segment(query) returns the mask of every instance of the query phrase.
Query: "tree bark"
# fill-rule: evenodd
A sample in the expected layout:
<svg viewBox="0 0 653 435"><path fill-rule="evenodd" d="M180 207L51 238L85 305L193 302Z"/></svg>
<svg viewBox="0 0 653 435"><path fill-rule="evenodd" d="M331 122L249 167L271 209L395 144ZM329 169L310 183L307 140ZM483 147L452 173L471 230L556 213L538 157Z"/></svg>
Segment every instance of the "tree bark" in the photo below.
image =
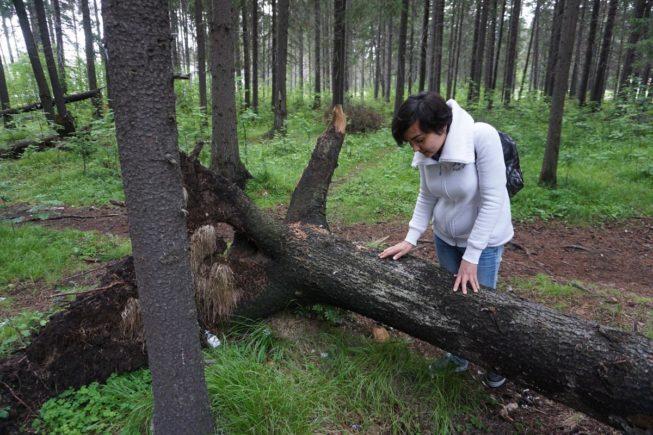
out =
<svg viewBox="0 0 653 435"><path fill-rule="evenodd" d="M573 58L573 65L570 84L568 93L570 97L575 95L578 84L578 77L580 65L581 53L581 45L585 28L586 27L585 20L586 13L589 6L589 0L581 0L580 7L581 15L576 26L577 35L575 38L575 46L572 58Z"/></svg>
<svg viewBox="0 0 653 435"><path fill-rule="evenodd" d="M592 14L584 59L581 79L578 85L577 94L579 105L583 106L585 102L589 79L593 53L594 53L594 42L596 38L596 34L601 0L594 0L592 8Z"/></svg>
<svg viewBox="0 0 653 435"><path fill-rule="evenodd" d="M345 32L346 8L347 0L334 0L334 22L333 33L334 37L333 54L332 85L332 107L344 104L345 80L345 58L346 54L345 45Z"/></svg>
<svg viewBox="0 0 653 435"><path fill-rule="evenodd" d="M605 90L607 77L608 63L612 41L612 37L617 10L618 0L610 0L608 8L608 14L603 36L603 37L596 77L590 98L591 100L598 108L601 104Z"/></svg>
<svg viewBox="0 0 653 435"><path fill-rule="evenodd" d="M397 70L396 85L394 107L394 115L398 112L399 108L403 102L404 98L405 77L406 51L407 25L408 18L409 0L402 0L402 5L400 21L400 25L398 49Z"/></svg>
<svg viewBox="0 0 653 435"><path fill-rule="evenodd" d="M429 25L428 27L429 18L430 4L430 0L424 0L423 10L422 31L420 51L419 84L419 92L423 92L425 88L426 78L426 63L428 47L428 33Z"/></svg>
<svg viewBox="0 0 653 435"><path fill-rule="evenodd" d="M109 69L113 90L116 130L126 201L141 315L153 384L154 408L153 428L155 433L188 433L207 434L215 432L204 375L187 240L175 118L175 102L170 54L170 28L167 10L156 0L131 1L103 0L107 45L110 57ZM131 32L122 31L126 26Z"/></svg>
<svg viewBox="0 0 653 435"><path fill-rule="evenodd" d="M287 117L287 98L286 81L288 46L289 0L277 0L278 7L276 28L277 40L277 51L275 61L275 80L276 84L275 89L276 94L273 95L274 107L274 118L273 131L285 133L285 124Z"/></svg>
<svg viewBox="0 0 653 435"><path fill-rule="evenodd" d="M553 84L556 67L556 62L558 61L559 57L558 51L561 32L566 29L561 29L562 17L564 10L564 4L566 0L556 0L554 9L549 48L549 54L547 60L544 87L544 93L548 96L552 96Z"/></svg>
<svg viewBox="0 0 653 435"><path fill-rule="evenodd" d="M259 39L258 25L259 13L257 0L252 0L252 109L254 112L258 112L259 100L258 88L259 60L259 44L258 37Z"/></svg>
<svg viewBox="0 0 653 435"><path fill-rule="evenodd" d="M50 122L55 123L55 117L53 103L52 99L39 57L37 48L27 15L26 9L22 0L12 0L16 11L30 61L38 89L42 107L46 117Z"/></svg>
<svg viewBox="0 0 653 435"><path fill-rule="evenodd" d="M444 22L444 10L445 0L433 0L432 21L432 28L433 32L432 45L431 68L431 72L429 84L429 90L440 94L442 69L443 38Z"/></svg>
<svg viewBox="0 0 653 435"><path fill-rule="evenodd" d="M502 98L504 106L509 106L511 101L516 73L516 67L518 50L517 46L519 38L518 39L519 29L519 18L521 10L521 0L513 0L512 10L511 11L510 32L506 56L506 64L504 73L503 94L503 98Z"/></svg>
<svg viewBox="0 0 653 435"><path fill-rule="evenodd" d="M86 65L88 84L88 90L98 89L96 74L95 61L95 55L92 31L89 5L88 4L88 0L81 0L81 6L83 21L83 26L85 38L85 43ZM95 109L94 114L96 118L100 118L102 115L102 102L98 97L92 99Z"/></svg>
<svg viewBox="0 0 653 435"><path fill-rule="evenodd" d="M34 0L34 5L42 40L44 55L46 62L51 85L53 92L58 115L55 119L56 124L60 125L59 134L68 134L74 132L75 129L72 117L68 114L64 99L64 94L58 79L57 67L55 62L49 35L43 0Z"/></svg>
<svg viewBox="0 0 653 435"><path fill-rule="evenodd" d="M67 86L65 72L65 58L62 27L61 14L59 0L53 0L54 23L57 57L57 61L59 69L59 76L62 90L65 95L67 92Z"/></svg>
<svg viewBox="0 0 653 435"><path fill-rule="evenodd" d="M553 188L557 186L557 167L560 145L564 106L573 46L575 35L575 25L578 15L579 0L566 0L563 16L562 29L558 52L559 57L555 73L553 90L546 147L539 180L540 184Z"/></svg>
<svg viewBox="0 0 653 435"><path fill-rule="evenodd" d="M211 169L227 178L239 186L244 187L246 182L251 176L240 160L237 133L237 125L234 78L234 54L233 8L231 0L213 0L213 6L210 35L211 50L212 96L212 132Z"/></svg>

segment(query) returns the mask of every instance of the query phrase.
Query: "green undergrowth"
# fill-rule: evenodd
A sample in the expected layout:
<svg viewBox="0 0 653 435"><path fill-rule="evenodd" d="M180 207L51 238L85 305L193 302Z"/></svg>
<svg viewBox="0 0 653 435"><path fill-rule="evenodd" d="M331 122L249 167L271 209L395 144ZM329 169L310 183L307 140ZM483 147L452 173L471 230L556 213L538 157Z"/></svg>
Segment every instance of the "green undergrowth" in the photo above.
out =
<svg viewBox="0 0 653 435"><path fill-rule="evenodd" d="M504 289L508 287L529 300L538 302L575 316L589 319L630 332L634 329L653 340L653 298L644 296L634 293L575 280L567 282L557 281L546 275L540 274L534 277L526 278L510 278L507 283L503 285Z"/></svg>
<svg viewBox="0 0 653 435"><path fill-rule="evenodd" d="M0 296L18 282L30 282L43 281L48 284L53 284L67 273L72 273L86 268L89 262L107 261L128 255L131 250L129 241L115 236L109 236L91 232L83 232L69 229L63 230L52 230L37 225L23 224L0 223L0 292Z"/></svg>
<svg viewBox="0 0 653 435"><path fill-rule="evenodd" d="M466 376L429 368L433 362L410 350L404 341L377 343L359 335L346 334L325 324L316 329L303 327L300 336L287 339L278 327L263 323L255 323L237 328L222 338L222 346L205 352L206 380L213 409L218 425L228 433L448 433L462 429L462 416L479 412L488 402L488 397L478 382ZM45 403L34 426L41 433L144 433L150 431L152 411L149 371L111 377L105 385L93 384L75 391L70 390Z"/></svg>
<svg viewBox="0 0 653 435"><path fill-rule="evenodd" d="M25 310L17 315L7 319L0 319L0 358L4 358L16 349L25 347L29 344L31 335L46 324L49 313L32 310Z"/></svg>

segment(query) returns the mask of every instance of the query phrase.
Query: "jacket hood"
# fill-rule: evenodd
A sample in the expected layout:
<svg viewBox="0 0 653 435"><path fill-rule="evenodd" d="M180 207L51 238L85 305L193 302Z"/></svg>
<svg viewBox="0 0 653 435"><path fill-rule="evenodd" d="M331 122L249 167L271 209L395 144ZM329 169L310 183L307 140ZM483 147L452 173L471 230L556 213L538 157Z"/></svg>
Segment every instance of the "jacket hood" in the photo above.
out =
<svg viewBox="0 0 653 435"><path fill-rule="evenodd" d="M438 160L425 156L419 152L415 152L411 167L426 166L443 162L451 162L467 164L475 162L474 139L474 120L470 114L460 107L456 101L452 99L446 103L452 110L452 123L447 134L447 136L442 148L442 152Z"/></svg>

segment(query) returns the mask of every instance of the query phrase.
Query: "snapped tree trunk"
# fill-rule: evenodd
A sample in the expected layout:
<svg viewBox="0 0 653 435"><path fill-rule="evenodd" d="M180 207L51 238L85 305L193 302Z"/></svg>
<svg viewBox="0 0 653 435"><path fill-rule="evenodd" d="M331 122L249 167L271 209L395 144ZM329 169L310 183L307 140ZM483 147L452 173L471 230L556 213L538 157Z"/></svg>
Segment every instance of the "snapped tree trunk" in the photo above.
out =
<svg viewBox="0 0 653 435"><path fill-rule="evenodd" d="M153 429L155 433L182 433L209 434L215 431L205 382L187 239L182 180L180 171L170 49L171 40L168 12L157 0L122 1L103 0L103 10L110 63L109 68L113 92L117 139L133 250L135 275L138 288L138 298L152 379L154 402Z"/></svg>
<svg viewBox="0 0 653 435"><path fill-rule="evenodd" d="M235 285L226 299L238 299L232 315L251 317L267 316L286 307L291 300L300 304L325 303L357 312L504 374L514 381L620 429L637 426L651 430L653 373L653 342L638 333L628 333L561 314L554 310L501 293L484 291L472 296L451 292L452 275L431 262L409 256L397 262L378 259L376 250L337 238L323 226L305 223L321 215L315 208L297 200L290 207L285 224L258 209L237 186L182 154L180 160L187 194L188 226L192 233L202 226L225 222L247 237L235 241L224 262L234 273ZM65 312L56 315L27 349L0 364L2 406L11 402L13 413L24 407L11 392L25 400L34 397L37 401L68 387L61 373L71 373L77 386L90 382L101 375L106 379L111 371L132 370L144 364L141 336L134 334L131 339L120 332L120 315L130 299L136 297L132 266L128 261L107 272L103 290L82 296ZM319 138L312 160L295 191L325 192L345 135L341 131L344 120L336 115L333 125ZM52 347L44 344L49 333L51 343L60 343ZM73 328L62 326L65 318L69 319ZM94 346L85 346L92 336ZM324 195L309 204L320 203ZM76 356L71 364L70 351ZM315 170L319 176L308 176Z"/></svg>

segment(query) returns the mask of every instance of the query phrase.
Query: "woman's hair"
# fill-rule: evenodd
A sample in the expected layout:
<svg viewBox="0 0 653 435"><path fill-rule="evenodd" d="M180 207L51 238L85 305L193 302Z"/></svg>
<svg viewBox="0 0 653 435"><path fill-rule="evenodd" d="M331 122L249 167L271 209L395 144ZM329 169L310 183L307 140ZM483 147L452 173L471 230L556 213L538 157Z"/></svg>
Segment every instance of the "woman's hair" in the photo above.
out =
<svg viewBox="0 0 653 435"><path fill-rule="evenodd" d="M452 121L452 111L443 98L434 92L422 92L422 93L408 97L402 104L394 117L392 121L392 135L398 145L402 145L405 141L404 134L415 122L419 122L419 126L420 130L426 133L433 133L441 134L448 131Z"/></svg>

